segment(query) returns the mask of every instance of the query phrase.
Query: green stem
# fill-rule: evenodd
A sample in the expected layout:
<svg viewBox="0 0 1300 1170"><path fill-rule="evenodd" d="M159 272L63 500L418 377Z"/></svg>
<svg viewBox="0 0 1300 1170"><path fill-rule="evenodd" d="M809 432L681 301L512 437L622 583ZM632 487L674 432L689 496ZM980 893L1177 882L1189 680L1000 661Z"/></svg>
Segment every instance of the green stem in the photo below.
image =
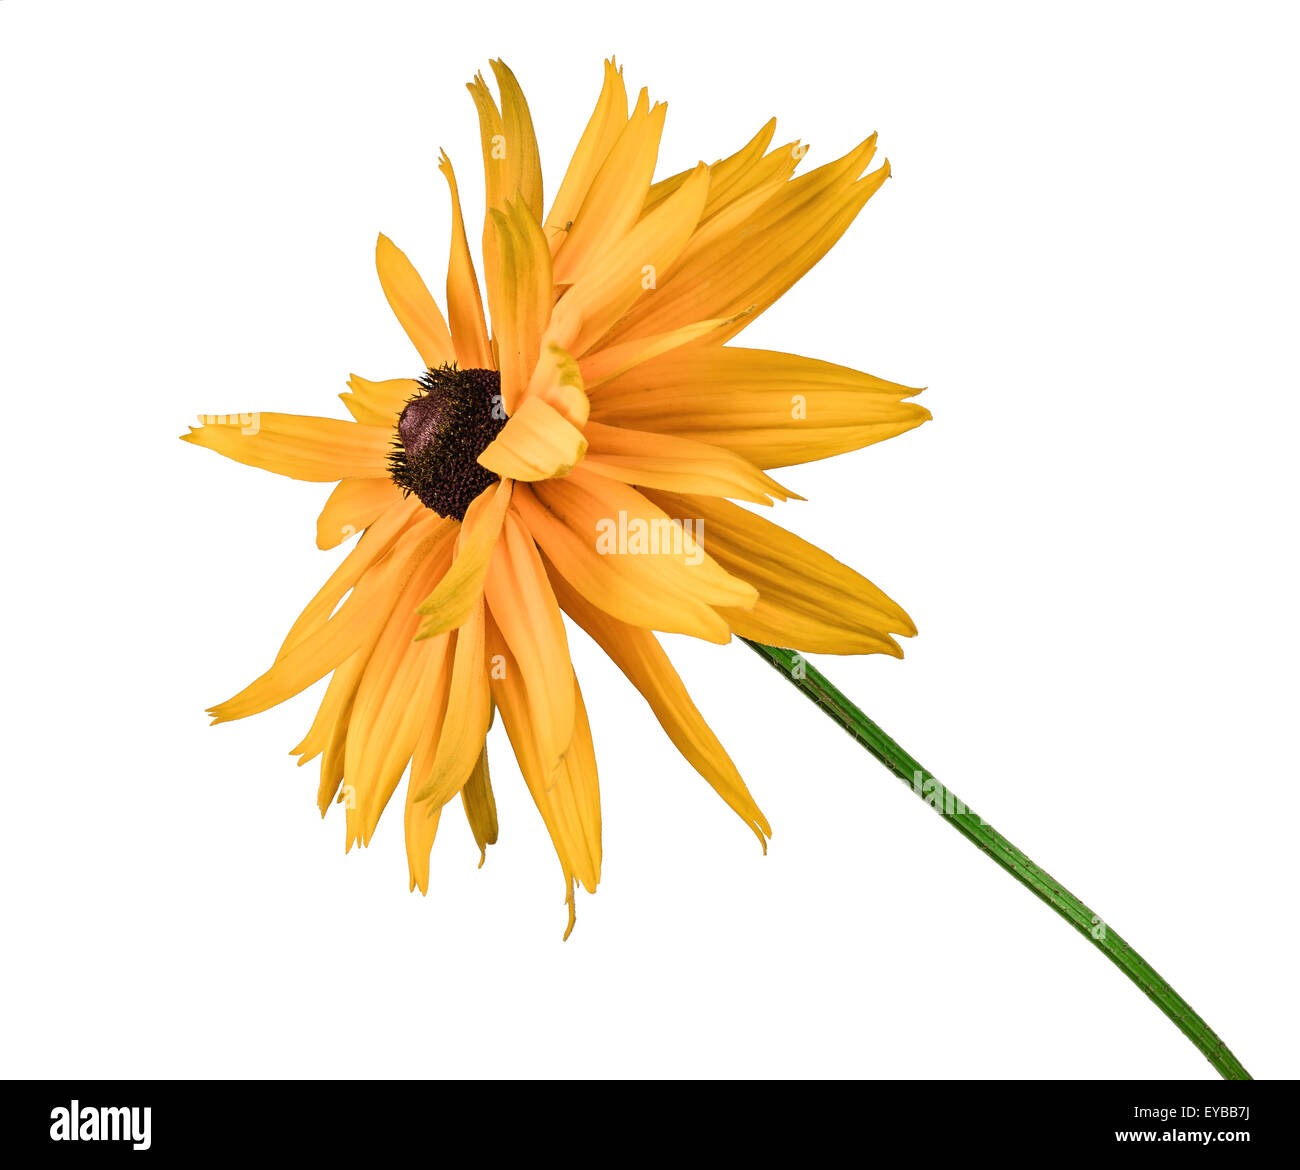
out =
<svg viewBox="0 0 1300 1170"><path fill-rule="evenodd" d="M1250 1080L1250 1075L1224 1043L1175 990L1134 950L1092 910L968 808L798 653L742 639L846 730L855 739L964 836L1086 937L1157 1005L1226 1080Z"/></svg>

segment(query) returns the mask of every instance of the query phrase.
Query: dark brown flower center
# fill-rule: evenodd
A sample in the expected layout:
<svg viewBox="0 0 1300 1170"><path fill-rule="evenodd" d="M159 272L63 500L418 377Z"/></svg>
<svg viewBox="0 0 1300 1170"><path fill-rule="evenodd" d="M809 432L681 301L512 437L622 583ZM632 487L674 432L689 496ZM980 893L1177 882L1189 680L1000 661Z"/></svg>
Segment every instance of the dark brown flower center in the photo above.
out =
<svg viewBox="0 0 1300 1170"><path fill-rule="evenodd" d="M424 505L442 516L462 520L471 501L499 477L477 463L477 458L498 434L506 422L500 391L500 377L496 371L481 369L462 370L451 364L429 370L417 380L422 390L410 399L399 416L396 441L389 458L389 472L393 482L407 494L414 493Z"/></svg>

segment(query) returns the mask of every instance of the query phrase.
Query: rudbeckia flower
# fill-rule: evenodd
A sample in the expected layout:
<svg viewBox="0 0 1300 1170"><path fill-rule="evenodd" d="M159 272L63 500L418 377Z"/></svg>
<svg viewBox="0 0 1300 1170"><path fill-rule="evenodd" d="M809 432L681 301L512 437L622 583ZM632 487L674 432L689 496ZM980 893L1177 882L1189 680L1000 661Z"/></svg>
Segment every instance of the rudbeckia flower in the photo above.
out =
<svg viewBox="0 0 1300 1170"><path fill-rule="evenodd" d="M589 633L641 693L678 750L765 844L771 828L662 649L656 630L725 643L734 635L803 652L902 654L894 637L916 632L905 611L866 578L738 502L769 507L794 496L767 472L853 450L911 429L930 417L908 388L826 361L727 344L822 258L889 175L888 162L872 170L874 135L837 160L795 178L804 147L773 144L774 120L733 155L654 181L666 107L641 91L630 110L621 69L607 61L599 99L548 210L530 110L511 70L493 61L499 102L480 75L469 86L480 124L487 208L482 237L483 301L450 160L440 159L452 206L445 316L407 256L381 234L375 255L382 292L419 356L412 376L373 381L354 376L342 398L351 420L268 413L209 419L183 438L241 462L296 479L336 483L317 522L320 548L360 538L292 627L268 671L211 712L219 723L263 712L333 673L313 725L294 751L301 764L320 756L319 810L344 805L347 847L367 844L406 772L405 833L411 888L427 892L430 853L443 807L458 796L483 858L498 833L485 739L498 709L522 773L559 854L573 927L575 882L594 892L601 872L601 817L594 746L561 615Z"/></svg>

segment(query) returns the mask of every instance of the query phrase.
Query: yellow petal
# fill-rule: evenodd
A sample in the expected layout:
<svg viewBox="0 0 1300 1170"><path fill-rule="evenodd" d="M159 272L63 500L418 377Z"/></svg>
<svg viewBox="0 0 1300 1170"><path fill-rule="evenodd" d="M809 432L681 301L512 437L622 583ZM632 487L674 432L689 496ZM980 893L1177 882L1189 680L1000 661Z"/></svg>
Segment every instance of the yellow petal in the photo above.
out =
<svg viewBox="0 0 1300 1170"><path fill-rule="evenodd" d="M747 181L760 165L775 132L776 119L772 117L746 145L733 155L714 163L710 168L710 194L704 210L705 218L749 188ZM689 169L653 184L649 192L642 212L648 211L681 186L692 173Z"/></svg>
<svg viewBox="0 0 1300 1170"><path fill-rule="evenodd" d="M845 622L772 601L770 597L760 596L758 603L748 611L720 610L737 635L758 642L803 652L848 655L879 653L898 658L903 658L903 651L891 637L865 629L849 629Z"/></svg>
<svg viewBox="0 0 1300 1170"><path fill-rule="evenodd" d="M655 300L660 294L658 289L698 223L708 189L708 169L702 163L682 187L638 222L622 238L608 244L584 266L580 276L556 303L547 336L575 356L583 356L638 300ZM714 315L707 313L695 314L692 321Z"/></svg>
<svg viewBox="0 0 1300 1170"><path fill-rule="evenodd" d="M600 608L631 624L672 632L686 633L721 644L729 640L729 628L714 611L715 606L752 606L757 599L756 589L728 574L704 552L694 537L695 527L677 524L633 488L576 472L568 477L536 485L529 492L517 491L515 503L547 555L578 590Z"/></svg>
<svg viewBox="0 0 1300 1170"><path fill-rule="evenodd" d="M422 895L428 891L430 854L439 823L441 810L415 800L414 786L408 782L404 818L405 837L411 891L418 887ZM442 662L439 677L425 709L425 720L413 755L411 767L413 775L426 774L431 765L444 726L451 685L451 656L454 650L454 639L450 634L434 640L434 645L442 647Z"/></svg>
<svg viewBox="0 0 1300 1170"><path fill-rule="evenodd" d="M479 456L477 463L502 477L531 482L564 475L574 468L585 453L587 445L584 435L548 403L538 396L525 400L520 408L509 419L498 435Z"/></svg>
<svg viewBox="0 0 1300 1170"><path fill-rule="evenodd" d="M590 409L579 364L555 342L548 342L543 347L527 391L528 397L539 397L550 405L575 427L582 429L588 420Z"/></svg>
<svg viewBox="0 0 1300 1170"><path fill-rule="evenodd" d="M629 572L633 563L648 563L651 572L660 575L664 587L677 587L709 605L746 607L755 603L756 589L723 569L707 551L708 536L701 525L678 525L644 493L620 482L599 478L579 469L564 479L550 481L533 489L554 512L561 503L567 510L570 527L580 526L599 554L617 561L620 571Z"/></svg>
<svg viewBox="0 0 1300 1170"><path fill-rule="evenodd" d="M512 495L513 480L503 479L485 489L470 505L462 522L456 557L449 570L419 608L419 613L427 617L417 637L425 638L459 627L467 619L482 595L483 583Z"/></svg>
<svg viewBox="0 0 1300 1170"><path fill-rule="evenodd" d="M517 666L526 697L543 768L554 770L567 750L574 733L574 711L571 662L563 622L539 554L526 528L513 513L507 515L501 540L497 544L485 583L485 596L493 618Z"/></svg>
<svg viewBox="0 0 1300 1170"><path fill-rule="evenodd" d="M508 202L504 210L490 209L487 246L495 257L495 264L489 267L487 286L499 367L502 397L507 414L515 414L537 363L542 337L550 318L553 295L550 254L541 231L521 203Z"/></svg>
<svg viewBox="0 0 1300 1170"><path fill-rule="evenodd" d="M399 501L397 505L380 516L335 570L325 584L303 610L286 637L277 655L281 657L300 642L323 627L342 599L368 569L388 554L400 536L423 516L425 510L418 500L412 498ZM447 536L454 536L454 521L448 521Z"/></svg>
<svg viewBox="0 0 1300 1170"><path fill-rule="evenodd" d="M761 224L745 223L756 235L754 250L761 255L769 249L776 251L776 262L762 266L748 265L745 276L759 272L757 284L748 289L741 300L724 311L737 314L735 321L721 333L724 341L736 335L782 296L832 248L865 205L890 176L890 166L887 159L881 167L843 188L837 188L827 200L830 213L818 224L803 216L798 217L797 226L804 234L791 241L791 225L783 225L783 221L764 222L762 213L755 217Z"/></svg>
<svg viewBox="0 0 1300 1170"><path fill-rule="evenodd" d="M427 895L428 888L431 850L440 821L441 809L430 810L426 804L417 804L411 796L408 788L404 819L410 890L414 891L418 887L422 895Z"/></svg>
<svg viewBox="0 0 1300 1170"><path fill-rule="evenodd" d="M687 270L696 256L714 253L720 244L724 249L732 239L751 229L749 221L786 188L789 174L779 173L767 176L766 181L754 185L707 217L702 216L700 224L677 258L676 265ZM758 306L751 304L729 320L738 321Z"/></svg>
<svg viewBox="0 0 1300 1170"><path fill-rule="evenodd" d="M589 449L582 465L586 472L617 480L624 483L688 493L736 498L767 505L772 503L771 495L781 500L790 499L791 493L746 460L720 447L715 447L690 439L589 422L585 432Z"/></svg>
<svg viewBox="0 0 1300 1170"><path fill-rule="evenodd" d="M506 198L504 177L506 142L500 114L495 101L482 77L479 73L467 86L476 107L479 121L485 186L485 213L482 237L482 249L484 264L484 286L490 297L492 288L496 285L498 260L496 240L491 217L492 210L504 208Z"/></svg>
<svg viewBox="0 0 1300 1170"><path fill-rule="evenodd" d="M604 81L596 107L575 150L544 227L553 255L564 240L575 219L596 174L604 163L628 120L627 98L621 70L611 57L604 65Z"/></svg>
<svg viewBox="0 0 1300 1170"><path fill-rule="evenodd" d="M754 161L755 148L760 147L765 150L775 128L775 119L771 119L740 152L710 167L710 193L701 222L708 223L720 213L775 179L789 180L808 148L794 141L775 148ZM677 189L692 174L689 169L653 184L644 210L648 211Z"/></svg>
<svg viewBox="0 0 1300 1170"><path fill-rule="evenodd" d="M571 582L574 588L599 608L624 621L640 627L686 634L720 644L730 640L730 628L711 606L696 597L658 568L658 558L603 555L597 552L595 524L584 524L579 511L566 506L572 501L548 491L545 502L538 498L535 489L522 489L516 493L516 506L552 567L552 581L557 573Z"/></svg>
<svg viewBox="0 0 1300 1170"><path fill-rule="evenodd" d="M691 343L723 326L731 323L732 318L714 318L650 337L632 339L622 344L588 352L578 364L582 387L588 392L632 369L666 352Z"/></svg>
<svg viewBox="0 0 1300 1170"><path fill-rule="evenodd" d="M548 794L564 832L574 839L583 841L586 846L585 864L574 872L588 892L594 892L599 880L602 859L601 816L597 766L589 718L576 676L573 680L575 724L571 745L564 759L563 771Z"/></svg>
<svg viewBox="0 0 1300 1170"><path fill-rule="evenodd" d="M449 541L424 556L400 591L359 684L349 720L344 768L348 849L353 843L368 845L382 813L413 756L446 665L446 647L440 640L412 641L418 619L414 606L451 562Z"/></svg>
<svg viewBox="0 0 1300 1170"><path fill-rule="evenodd" d="M547 748L539 740L538 728L546 726L547 716L536 709L535 696L524 683L524 675L507 639L489 622L488 653L501 667L490 674L493 694L525 780L552 839L567 880L577 879L591 892L598 884L601 859L601 833L598 782L586 711L570 669L567 684L575 715L571 749L561 764L551 765Z"/></svg>
<svg viewBox="0 0 1300 1170"><path fill-rule="evenodd" d="M319 812L324 817L342 782L347 726L357 687L368 663L380 630L376 629L371 637L334 670L312 725L304 739L290 753L298 756L300 766L323 752L317 798Z"/></svg>
<svg viewBox="0 0 1300 1170"><path fill-rule="evenodd" d="M317 521L317 546L322 549L330 549L372 525L386 510L402 502L402 495L390 479L350 479L341 481L332 492Z"/></svg>
<svg viewBox="0 0 1300 1170"><path fill-rule="evenodd" d="M476 107L479 121L485 183L485 209L502 208L510 192L506 190L506 180L508 147L499 110L493 97L481 74L477 74L467 86Z"/></svg>
<svg viewBox="0 0 1300 1170"><path fill-rule="evenodd" d="M457 183L450 160L444 152L440 157L439 167L449 187L452 209L452 236L447 281L448 313L457 362L462 369L489 369L493 366L482 300L465 230Z"/></svg>
<svg viewBox="0 0 1300 1170"><path fill-rule="evenodd" d="M352 375L349 380L350 392L338 395L358 423L395 428L398 417L409 400L422 390L415 379L403 378L374 382Z"/></svg>
<svg viewBox="0 0 1300 1170"><path fill-rule="evenodd" d="M470 777L461 789L462 802L466 817L481 853L480 867L485 859L487 846L496 843L498 838L498 821L496 805L491 784L486 744L482 750Z"/></svg>
<svg viewBox="0 0 1300 1170"><path fill-rule="evenodd" d="M479 118L485 180L487 210L503 208L508 201L521 198L535 222L540 223L542 206L541 170L536 140L527 106L514 75L501 61L491 61L502 97L500 111L481 73L467 86L475 103Z"/></svg>
<svg viewBox="0 0 1300 1170"><path fill-rule="evenodd" d="M613 344L638 336L651 336L703 318L740 314L752 306L754 310L721 332L722 341L748 325L824 255L888 175L888 164L860 179L874 152L874 135L845 157L780 186L755 212L706 246L685 250L654 296L644 298L627 312L602 343Z"/></svg>
<svg viewBox="0 0 1300 1170"><path fill-rule="evenodd" d="M745 636L791 648L824 653L884 653L902 656L890 634L915 635L915 626L903 609L870 581L820 549L759 516L727 501L696 496L681 496L649 490L645 493L670 515L694 517L705 522L705 542L711 554L729 571L757 587L759 603L744 615L726 612L735 630Z"/></svg>
<svg viewBox="0 0 1300 1170"><path fill-rule="evenodd" d="M183 440L214 451L236 461L296 479L318 482L387 476L387 458L392 441L392 428L368 426L341 419L271 413L257 413L233 416L200 416L202 425L179 437Z"/></svg>
<svg viewBox="0 0 1300 1170"><path fill-rule="evenodd" d="M508 67L499 59L490 62L501 96L501 116L504 139L504 171L502 193L507 200L518 199L527 209L532 219L540 225L543 212L543 187L539 151L529 110L518 81Z"/></svg>
<svg viewBox="0 0 1300 1170"><path fill-rule="evenodd" d="M742 196L755 185L766 181L770 173L763 165L776 128L776 118L771 118L744 147L733 155L719 161L710 168L710 191L703 218L707 219L734 200ZM799 155L791 149L788 162L791 173L797 164Z"/></svg>
<svg viewBox="0 0 1300 1170"><path fill-rule="evenodd" d="M450 695L444 725L433 761L426 772L413 772L411 780L416 800L439 808L453 797L466 782L481 751L490 722L490 700L484 644L485 608L481 597L468 618L456 632Z"/></svg>
<svg viewBox="0 0 1300 1170"><path fill-rule="evenodd" d="M705 213L710 217L775 178L789 180L808 150L808 145L795 140L773 148L754 165L736 177L734 184L718 183L721 188L719 202L715 204L712 197Z"/></svg>
<svg viewBox="0 0 1300 1170"><path fill-rule="evenodd" d="M433 298L417 271L402 251L386 235L380 234L376 245L376 266L383 291L392 310L415 347L426 367L435 368L455 360L455 353L449 330Z"/></svg>
<svg viewBox="0 0 1300 1170"><path fill-rule="evenodd" d="M594 639L641 693L677 749L735 812L751 827L766 851L766 838L772 834L769 823L753 799L734 764L699 711L653 633L622 623L590 604L556 572L550 576L559 602L566 613Z"/></svg>
<svg viewBox="0 0 1300 1170"><path fill-rule="evenodd" d="M320 628L284 652L268 671L231 699L210 709L215 722L224 722L259 713L302 691L339 665L385 623L398 594L431 550L441 541L446 541L450 550L450 537L439 518L431 516L400 536L391 554L363 575L340 611Z"/></svg>
<svg viewBox="0 0 1300 1170"><path fill-rule="evenodd" d="M667 106L658 102L651 109L647 92L643 88L633 111L592 181L566 235L555 254L555 279L557 284L568 284L580 279L606 249L619 243L640 217L655 167Z"/></svg>
<svg viewBox="0 0 1300 1170"><path fill-rule="evenodd" d="M592 399L592 418L608 424L679 434L727 449L764 469L808 462L863 447L912 429L931 417L928 409L906 400L920 391L828 362L772 351L703 346L666 354L626 372L602 387Z"/></svg>

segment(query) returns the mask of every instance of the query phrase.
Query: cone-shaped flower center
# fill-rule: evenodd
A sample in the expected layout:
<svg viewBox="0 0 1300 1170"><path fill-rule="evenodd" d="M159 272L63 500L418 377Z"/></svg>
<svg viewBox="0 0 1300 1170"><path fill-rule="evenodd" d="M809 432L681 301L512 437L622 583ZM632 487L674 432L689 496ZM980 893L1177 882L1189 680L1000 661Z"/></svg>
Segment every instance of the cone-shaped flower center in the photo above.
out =
<svg viewBox="0 0 1300 1170"><path fill-rule="evenodd" d="M477 458L504 426L506 419L500 393L500 377L496 371L481 369L464 370L447 365L429 370L418 379L422 391L407 403L398 419L397 440L389 459L389 472L394 483L408 493L413 493L429 508L440 515L462 520L471 501L499 477L477 463Z"/></svg>

